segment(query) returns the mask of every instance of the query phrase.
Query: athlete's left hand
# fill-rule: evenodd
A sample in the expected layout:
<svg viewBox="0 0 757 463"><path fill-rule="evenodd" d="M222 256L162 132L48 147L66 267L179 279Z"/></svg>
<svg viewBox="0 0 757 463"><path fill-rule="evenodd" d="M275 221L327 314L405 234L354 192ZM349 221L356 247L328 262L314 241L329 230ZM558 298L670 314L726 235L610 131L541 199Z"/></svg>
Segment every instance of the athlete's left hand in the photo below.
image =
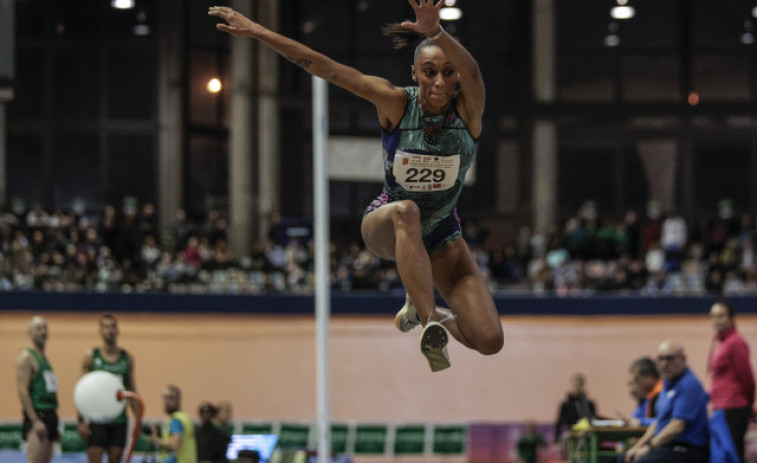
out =
<svg viewBox="0 0 757 463"><path fill-rule="evenodd" d="M427 36L435 36L440 30L439 17L439 13L446 0L408 0L415 13L416 21L412 22L407 20L402 22L400 26L410 29Z"/></svg>
<svg viewBox="0 0 757 463"><path fill-rule="evenodd" d="M242 14L229 7L214 7L209 7L208 15L217 17L224 20L229 24L220 23L216 25L217 29L230 34L236 37L255 37L264 28Z"/></svg>

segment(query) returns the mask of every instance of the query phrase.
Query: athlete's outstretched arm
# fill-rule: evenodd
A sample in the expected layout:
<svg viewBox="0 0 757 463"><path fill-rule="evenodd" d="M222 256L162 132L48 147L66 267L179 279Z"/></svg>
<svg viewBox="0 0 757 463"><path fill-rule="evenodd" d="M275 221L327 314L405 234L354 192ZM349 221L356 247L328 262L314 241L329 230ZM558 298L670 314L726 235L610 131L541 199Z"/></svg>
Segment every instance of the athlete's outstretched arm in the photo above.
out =
<svg viewBox="0 0 757 463"><path fill-rule="evenodd" d="M468 123L472 133L479 133L485 105L485 85L477 62L464 46L444 31L435 41L450 61L459 74L459 82L461 90L461 100L464 120ZM421 34L431 37L437 36L442 30L439 20L439 12L444 4L444 0L408 0L416 15L416 22L405 21L401 23L402 27L413 30ZM473 130L474 126L478 126L479 130Z"/></svg>
<svg viewBox="0 0 757 463"><path fill-rule="evenodd" d="M299 66L311 74L320 77L353 93L371 102L377 107L383 127L386 118L393 126L401 119L406 101L406 94L404 90L393 85L386 79L374 76L368 76L353 68L342 64L312 49L301 43L270 30L228 7L210 7L208 14L223 19L227 24L220 23L215 27L236 37L246 37L255 39L267 45L286 59Z"/></svg>

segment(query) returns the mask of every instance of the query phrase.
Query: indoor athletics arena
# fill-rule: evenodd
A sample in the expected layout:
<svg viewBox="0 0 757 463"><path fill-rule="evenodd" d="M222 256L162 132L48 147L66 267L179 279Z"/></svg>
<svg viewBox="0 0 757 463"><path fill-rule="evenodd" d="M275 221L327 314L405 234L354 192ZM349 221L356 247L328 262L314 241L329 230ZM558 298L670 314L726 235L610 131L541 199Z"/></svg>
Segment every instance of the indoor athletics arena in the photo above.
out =
<svg viewBox="0 0 757 463"><path fill-rule="evenodd" d="M754 411L757 328L757 103L756 4L750 1L542 0L229 0L216 3L172 0L0 0L0 451L0 463L268 463L464 463L757 462L757 424ZM400 29L409 40L406 48L392 48Z"/></svg>

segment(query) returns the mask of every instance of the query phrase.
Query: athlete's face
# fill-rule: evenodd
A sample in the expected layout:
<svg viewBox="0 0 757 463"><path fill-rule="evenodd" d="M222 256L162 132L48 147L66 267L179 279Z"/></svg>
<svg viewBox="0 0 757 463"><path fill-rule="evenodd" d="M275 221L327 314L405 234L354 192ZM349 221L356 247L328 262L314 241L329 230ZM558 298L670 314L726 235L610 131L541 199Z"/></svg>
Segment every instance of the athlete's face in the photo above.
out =
<svg viewBox="0 0 757 463"><path fill-rule="evenodd" d="M680 375L686 369L686 358L681 347L676 344L665 342L658 348L658 368L661 378L666 379L671 379Z"/></svg>
<svg viewBox="0 0 757 463"><path fill-rule="evenodd" d="M44 346L45 343L48 337L48 329L46 321L43 317L35 316L30 323L29 330L30 337L32 341L35 346Z"/></svg>
<svg viewBox="0 0 757 463"><path fill-rule="evenodd" d="M727 308L723 304L717 303L711 307L710 313L710 317L712 325L716 333L719 333L733 326L733 319L729 316Z"/></svg>
<svg viewBox="0 0 757 463"><path fill-rule="evenodd" d="M164 410L167 414L171 414L179 410L180 402L180 397L178 393L173 389L169 387L164 389L162 395Z"/></svg>
<svg viewBox="0 0 757 463"><path fill-rule="evenodd" d="M418 58L412 68L413 79L418 82L422 109L427 113L438 114L446 110L452 98L460 76L439 46L429 46L423 48L419 51Z"/></svg>
<svg viewBox="0 0 757 463"><path fill-rule="evenodd" d="M641 386L641 375L638 374L638 372L632 372L628 374L627 386L630 394L634 399L640 400L644 398L645 396Z"/></svg>
<svg viewBox="0 0 757 463"><path fill-rule="evenodd" d="M100 327L101 335L105 343L111 344L115 342L119 333L117 323L115 319L111 318L103 318L100 323Z"/></svg>

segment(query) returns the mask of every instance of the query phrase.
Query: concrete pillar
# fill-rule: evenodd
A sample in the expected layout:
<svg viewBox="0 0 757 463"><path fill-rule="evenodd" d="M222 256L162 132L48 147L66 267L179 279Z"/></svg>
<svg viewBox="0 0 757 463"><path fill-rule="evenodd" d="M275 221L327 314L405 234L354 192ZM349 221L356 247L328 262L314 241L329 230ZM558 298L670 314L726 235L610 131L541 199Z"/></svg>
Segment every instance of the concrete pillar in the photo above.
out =
<svg viewBox="0 0 757 463"><path fill-rule="evenodd" d="M7 196L7 173L6 169L7 149L7 132L6 103L13 99L13 89L11 84L15 75L15 53L14 0L0 0L0 204L6 204Z"/></svg>
<svg viewBox="0 0 757 463"><path fill-rule="evenodd" d="M182 91L183 83L182 43L183 33L183 2L160 2L159 79L159 164L158 168L159 218L165 244L173 245L170 232L176 211L183 206L183 166L184 162L183 143L184 136Z"/></svg>
<svg viewBox="0 0 757 463"><path fill-rule="evenodd" d="M556 125L553 121L541 120L536 120L532 130L533 167L532 190L534 212L533 217L533 225L546 232L556 222L557 216L557 142Z"/></svg>
<svg viewBox="0 0 757 463"><path fill-rule="evenodd" d="M6 108L6 104L2 94L4 89L0 89L0 204L7 204L7 173L6 169L7 151L7 139L6 135L7 131Z"/></svg>
<svg viewBox="0 0 757 463"><path fill-rule="evenodd" d="M252 142L253 120L253 49L255 42L248 38L240 38L232 37L231 42L230 71L230 115L229 167L229 250L236 257L248 256L251 250L253 225L253 146ZM230 5L236 10L248 17L257 19L253 9L252 0L234 0Z"/></svg>
<svg viewBox="0 0 757 463"><path fill-rule="evenodd" d="M558 181L557 170L558 165L557 154L557 126L551 119L536 119L533 124L532 133L533 166L532 193L533 225L546 231L557 220L557 203ZM534 98L539 103L548 103L554 101L556 92L555 69L555 0L532 0L533 42L533 78Z"/></svg>
<svg viewBox="0 0 757 463"><path fill-rule="evenodd" d="M659 201L663 212L678 210L676 206L676 174L678 170L677 156L678 146L674 139L659 139L657 140L645 140L638 142L637 149L645 171L649 194L649 198Z"/></svg>
<svg viewBox="0 0 757 463"><path fill-rule="evenodd" d="M258 85L258 133L259 137L258 146L259 150L258 163L258 206L255 219L257 232L256 236L258 240L265 238L271 222L271 213L280 211L280 164L279 109L278 90L279 92L278 54L267 47L259 47L258 59L257 79ZM279 21L279 2L275 0L259 0L258 19L264 26L277 30Z"/></svg>

